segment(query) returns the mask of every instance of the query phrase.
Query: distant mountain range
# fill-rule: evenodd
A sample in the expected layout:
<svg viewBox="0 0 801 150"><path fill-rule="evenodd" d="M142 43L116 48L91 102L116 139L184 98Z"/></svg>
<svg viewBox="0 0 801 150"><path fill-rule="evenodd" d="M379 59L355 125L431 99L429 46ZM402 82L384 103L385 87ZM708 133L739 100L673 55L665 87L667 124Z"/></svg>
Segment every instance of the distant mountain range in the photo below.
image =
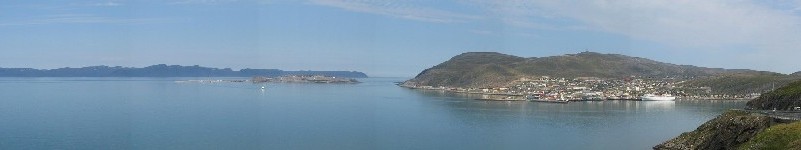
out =
<svg viewBox="0 0 801 150"><path fill-rule="evenodd" d="M124 67L94 66L78 68L41 69L25 68L0 68L0 77L242 77L263 76L272 77L286 75L318 75L353 78L364 78L368 77L365 73L354 71L285 71L277 69L243 69L236 71L229 68L220 69L216 68L203 67L198 65L192 66L168 65L160 64L142 68Z"/></svg>
<svg viewBox="0 0 801 150"><path fill-rule="evenodd" d="M584 77L623 78L633 76L660 78L666 77L688 79L687 85L707 86L724 93L732 93L748 91L758 91L765 88L780 87L794 80L801 79L801 72L788 75L773 72L738 69L707 68L687 65L678 65L660 62L644 58L634 57L616 54L604 54L593 52L585 52L574 54L536 58L537 57L527 58L492 52L471 52L458 55L445 62L423 71L414 78L405 82L406 85L429 86L472 87L477 88L502 86L514 80L524 77L532 77L545 76L569 78Z"/></svg>

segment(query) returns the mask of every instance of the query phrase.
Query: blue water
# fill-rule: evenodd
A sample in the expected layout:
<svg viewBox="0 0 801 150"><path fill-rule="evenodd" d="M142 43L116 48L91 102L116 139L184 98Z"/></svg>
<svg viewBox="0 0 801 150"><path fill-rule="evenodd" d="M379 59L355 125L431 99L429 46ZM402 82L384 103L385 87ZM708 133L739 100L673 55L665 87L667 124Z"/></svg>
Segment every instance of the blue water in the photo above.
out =
<svg viewBox="0 0 801 150"><path fill-rule="evenodd" d="M178 80L209 78L0 78L0 149L646 149L694 128L727 109L744 107L745 101L687 101L665 102L610 101L602 102L583 102L564 104L521 102L503 102L471 100L464 95L434 91L411 90L394 86L393 82L406 80L402 78L378 78L362 79L362 84L294 84L276 83L266 84L267 90L260 90L261 84L241 83L174 83Z"/></svg>

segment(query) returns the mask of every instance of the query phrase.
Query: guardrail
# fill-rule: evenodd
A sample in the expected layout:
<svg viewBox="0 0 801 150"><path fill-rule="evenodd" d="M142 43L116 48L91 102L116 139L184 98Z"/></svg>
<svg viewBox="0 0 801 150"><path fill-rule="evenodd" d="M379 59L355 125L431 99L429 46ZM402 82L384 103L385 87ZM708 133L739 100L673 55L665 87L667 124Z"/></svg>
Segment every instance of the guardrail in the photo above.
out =
<svg viewBox="0 0 801 150"><path fill-rule="evenodd" d="M765 115L773 118L787 120L793 120L797 121L801 120L801 111L797 110L786 111L784 110L754 110L734 109L736 110L743 111L751 113L757 113Z"/></svg>

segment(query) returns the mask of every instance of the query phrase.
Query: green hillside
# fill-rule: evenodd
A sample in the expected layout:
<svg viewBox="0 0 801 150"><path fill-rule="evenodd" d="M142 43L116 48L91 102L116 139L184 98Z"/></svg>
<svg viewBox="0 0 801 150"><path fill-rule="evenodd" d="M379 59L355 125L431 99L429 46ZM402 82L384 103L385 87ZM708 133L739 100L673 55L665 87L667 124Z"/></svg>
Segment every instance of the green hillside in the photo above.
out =
<svg viewBox="0 0 801 150"><path fill-rule="evenodd" d="M712 87L715 92L724 94L745 92L752 93L757 93L768 90L774 85L778 87L797 79L801 79L801 76L793 76L770 72L736 69L707 68L685 65L678 65L660 62L648 59L615 54L604 54L592 52L585 52L574 54L536 58L526 58L492 52L470 52L458 55L445 62L425 70L412 79L406 82L407 85L428 86L475 87L493 87L502 86L514 80L524 77L548 76L569 78L585 77L622 78L633 76L661 78L668 77L687 79L694 79L685 85L701 87Z"/></svg>
<svg viewBox="0 0 801 150"><path fill-rule="evenodd" d="M789 110L795 107L801 107L801 81L795 81L797 82L790 83L786 86L782 87L770 92L763 94L758 98L750 101L747 103L748 107L756 109L763 109L767 110L771 109L784 110Z"/></svg>
<svg viewBox="0 0 801 150"><path fill-rule="evenodd" d="M750 140L739 147L739 149L748 150L772 149L779 150L787 149L796 150L801 149L801 122L794 122L796 123L782 124L772 126L759 133L754 137Z"/></svg>
<svg viewBox="0 0 801 150"><path fill-rule="evenodd" d="M716 76L712 76L702 77L694 80L690 80L682 85L693 87L710 87L716 91L716 93L724 94L739 93L763 93L788 84L794 81L801 79L801 77L784 75L783 74L763 72L764 73L740 74L720 74Z"/></svg>
<svg viewBox="0 0 801 150"><path fill-rule="evenodd" d="M514 69L513 64L527 60L525 58L497 53L491 52L474 52L472 53L465 53L454 57L446 62L425 70L418 75L415 79L409 80L420 85L441 86L476 87L493 86L502 85L517 78L523 74Z"/></svg>

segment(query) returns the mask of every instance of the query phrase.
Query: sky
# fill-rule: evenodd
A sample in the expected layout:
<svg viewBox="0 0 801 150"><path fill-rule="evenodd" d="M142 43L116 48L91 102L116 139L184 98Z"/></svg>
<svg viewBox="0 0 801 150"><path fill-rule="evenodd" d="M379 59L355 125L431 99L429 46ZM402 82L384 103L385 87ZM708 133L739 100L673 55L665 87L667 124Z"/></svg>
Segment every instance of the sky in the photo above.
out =
<svg viewBox="0 0 801 150"><path fill-rule="evenodd" d="M156 64L195 65L222 68L264 68L290 70L328 70L361 71L376 77L412 77L421 71L465 52L490 51L526 57L547 57L589 51L627 55L676 64L735 69L748 69L788 73L801 71L801 0L703 0L573 0L551 1L499 0L276 0L46 0L39 1L18 0L0 0L0 68L38 68L45 69L102 65L140 67Z"/></svg>

